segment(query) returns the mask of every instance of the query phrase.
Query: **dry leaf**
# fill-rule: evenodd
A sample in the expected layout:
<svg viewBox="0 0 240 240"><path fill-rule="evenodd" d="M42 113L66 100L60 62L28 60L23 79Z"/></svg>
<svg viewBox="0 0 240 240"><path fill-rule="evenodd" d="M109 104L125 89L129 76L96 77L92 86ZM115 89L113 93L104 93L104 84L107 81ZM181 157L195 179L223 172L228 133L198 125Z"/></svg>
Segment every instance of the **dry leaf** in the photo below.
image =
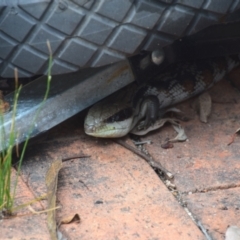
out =
<svg viewBox="0 0 240 240"><path fill-rule="evenodd" d="M179 124L178 120L171 118L161 118L163 119L158 119L155 123L146 129L137 129L137 127L130 132L136 135L144 135L151 131L161 128L166 122L171 123L173 127L178 134L174 139L169 140L169 141L174 142L180 141L184 141L188 138L187 137L184 130L180 124Z"/></svg>
<svg viewBox="0 0 240 240"><path fill-rule="evenodd" d="M174 139L173 139L168 140L171 142L186 141L187 139L187 137L184 130L180 124L175 122L172 122L172 125L175 130L178 134Z"/></svg>
<svg viewBox="0 0 240 240"><path fill-rule="evenodd" d="M79 223L81 222L81 218L80 218L79 214L74 214L76 215L64 217L60 220L59 225L60 226L62 224L67 224L75 222L75 223Z"/></svg>
<svg viewBox="0 0 240 240"><path fill-rule="evenodd" d="M225 234L225 240L240 240L240 228L236 226L229 226Z"/></svg>
<svg viewBox="0 0 240 240"><path fill-rule="evenodd" d="M205 93L201 94L193 104L193 107L198 111L200 120L201 122L206 123L208 118L211 113L212 106L212 102L211 97L208 92L203 92Z"/></svg>
<svg viewBox="0 0 240 240"><path fill-rule="evenodd" d="M57 188L58 176L59 171L62 167L62 160L60 159L56 159L51 165L46 175L46 179L45 180L47 188L47 196L48 208L51 209L55 209L53 210L48 212L47 217L47 223L48 227L51 237L52 240L58 240L57 235L56 216L56 210L55 212L56 204L56 192Z"/></svg>
<svg viewBox="0 0 240 240"><path fill-rule="evenodd" d="M164 143L160 146L164 149L168 149L173 148L174 145L172 145L174 144L168 141Z"/></svg>

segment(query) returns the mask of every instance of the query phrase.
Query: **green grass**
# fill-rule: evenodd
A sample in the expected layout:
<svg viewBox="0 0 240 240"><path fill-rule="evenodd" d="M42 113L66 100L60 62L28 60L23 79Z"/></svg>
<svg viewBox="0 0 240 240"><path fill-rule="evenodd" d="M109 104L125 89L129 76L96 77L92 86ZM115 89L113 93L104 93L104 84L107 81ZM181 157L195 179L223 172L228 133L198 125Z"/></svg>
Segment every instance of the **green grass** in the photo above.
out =
<svg viewBox="0 0 240 240"><path fill-rule="evenodd" d="M6 215L11 215L13 212L14 200L15 198L17 185L21 167L31 134L33 130L36 121L41 110L45 103L49 93L51 80L52 53L49 41L47 41L47 45L49 50L49 58L48 73L46 85L46 91L43 100L40 105L35 115L27 133L26 134L26 139L23 145L22 151L21 151L18 163L17 170L17 176L13 183L11 176L12 169L12 155L14 150L15 144L15 140L18 134L15 128L15 118L16 116L18 99L21 92L22 86L18 86L18 82L17 71L15 68L15 87L16 89L14 95L14 102L12 108L11 127L9 137L7 140L4 127L4 113L0 113L0 134L2 151L0 154L0 217Z"/></svg>

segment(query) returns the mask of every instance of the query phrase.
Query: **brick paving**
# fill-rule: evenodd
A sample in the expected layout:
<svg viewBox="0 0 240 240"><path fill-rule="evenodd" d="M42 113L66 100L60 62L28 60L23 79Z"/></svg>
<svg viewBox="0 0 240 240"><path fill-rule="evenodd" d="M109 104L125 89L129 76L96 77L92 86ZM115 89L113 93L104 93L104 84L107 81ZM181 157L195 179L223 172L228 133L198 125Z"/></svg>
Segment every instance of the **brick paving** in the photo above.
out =
<svg viewBox="0 0 240 240"><path fill-rule="evenodd" d="M236 138L234 143L228 145L235 130L240 127L239 115L240 103L240 95L227 81L222 81L210 91L214 102L211 116L207 124L200 123L195 113L190 106L191 100L179 105L192 119L188 122L183 123L189 140L182 143L174 143L174 147L170 149L162 149L161 145L167 137L171 137L176 134L169 125L148 135L142 139L151 139L153 143L145 147L152 156L174 174L174 182L178 194L174 193L168 189L152 168L142 159L133 153L110 140L104 139L96 139L85 135L83 131L83 114L76 116L32 141L28 149L22 168L22 172L16 202L23 203L37 196L45 195L46 190L44 181L46 172L53 160L81 154L90 155L90 158L76 159L64 163L59 175L57 203L62 208L57 211L57 218L77 213L81 216L81 222L61 226L60 230L69 239L112 239L116 240L129 239L165 240L174 239L206 239L206 234L213 239L224 239L224 234L228 225L240 225L240 147L240 137ZM4 220L0 223L0 239L49 239L45 214L21 216L30 211L20 210L15 218ZM46 199L32 205L34 209L39 211L46 208ZM240 69L232 73L233 78L240 75ZM202 226L202 232L198 226Z"/></svg>

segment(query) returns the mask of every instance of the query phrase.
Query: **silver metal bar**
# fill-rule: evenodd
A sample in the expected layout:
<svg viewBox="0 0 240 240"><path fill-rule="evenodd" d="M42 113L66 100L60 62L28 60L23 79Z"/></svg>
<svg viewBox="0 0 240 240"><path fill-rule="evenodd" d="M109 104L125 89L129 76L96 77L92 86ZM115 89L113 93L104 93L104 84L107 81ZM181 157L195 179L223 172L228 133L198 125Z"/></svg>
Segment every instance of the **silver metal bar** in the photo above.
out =
<svg viewBox="0 0 240 240"><path fill-rule="evenodd" d="M40 133L46 131L65 120L98 101L134 81L134 77L128 61L123 61L116 64L99 68L89 69L84 69L78 72L70 74L66 74L52 77L49 96L39 113L38 117L34 123L31 135L29 136L33 137ZM33 123L33 120L42 101L46 90L47 77L43 76L23 87L17 105L17 111L15 120L16 130L16 143L20 143L26 140L27 135ZM9 138L10 130L12 119L12 113L11 111L4 116L4 127L6 135L5 140ZM5 100L13 106L14 94L12 93L5 97ZM3 150L4 139L1 139L0 146L0 151Z"/></svg>

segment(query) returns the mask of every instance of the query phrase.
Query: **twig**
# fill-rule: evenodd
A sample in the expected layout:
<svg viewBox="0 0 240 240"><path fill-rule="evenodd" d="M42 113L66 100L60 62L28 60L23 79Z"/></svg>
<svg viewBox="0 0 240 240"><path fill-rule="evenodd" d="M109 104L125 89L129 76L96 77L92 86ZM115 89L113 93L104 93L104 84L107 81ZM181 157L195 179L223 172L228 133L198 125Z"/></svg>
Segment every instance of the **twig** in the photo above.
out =
<svg viewBox="0 0 240 240"><path fill-rule="evenodd" d="M139 141L133 141L135 145L149 144L151 144L151 140L147 140L143 141L137 142Z"/></svg>
<svg viewBox="0 0 240 240"><path fill-rule="evenodd" d="M73 156L65 158L62 158L62 162L68 161L73 159L82 158L89 158L92 156L86 155L80 155L78 156Z"/></svg>
<svg viewBox="0 0 240 240"><path fill-rule="evenodd" d="M227 144L228 146L232 144L234 142L237 135L236 133L232 135L231 138L230 142Z"/></svg>
<svg viewBox="0 0 240 240"><path fill-rule="evenodd" d="M213 240L213 239L208 232L208 230L204 227L200 221L198 221L196 222L199 228L203 233L205 236L207 240Z"/></svg>
<svg viewBox="0 0 240 240"><path fill-rule="evenodd" d="M62 162L65 162L73 159L82 158L89 158L92 156L86 155L81 155L79 156L75 156L64 158L62 158ZM14 166L18 164L20 162L18 161L15 163L11 165Z"/></svg>
<svg viewBox="0 0 240 240"><path fill-rule="evenodd" d="M228 146L232 144L235 140L235 139L237 136L237 134L238 136L240 132L240 128L238 128L231 138L231 140L228 144Z"/></svg>
<svg viewBox="0 0 240 240"><path fill-rule="evenodd" d="M133 152L144 159L149 163L151 167L155 168L163 172L165 176L169 179L173 179L173 174L166 169L158 162L153 159L152 159L148 156L135 148L131 146L122 140L120 139L114 139L113 141L124 147Z"/></svg>

